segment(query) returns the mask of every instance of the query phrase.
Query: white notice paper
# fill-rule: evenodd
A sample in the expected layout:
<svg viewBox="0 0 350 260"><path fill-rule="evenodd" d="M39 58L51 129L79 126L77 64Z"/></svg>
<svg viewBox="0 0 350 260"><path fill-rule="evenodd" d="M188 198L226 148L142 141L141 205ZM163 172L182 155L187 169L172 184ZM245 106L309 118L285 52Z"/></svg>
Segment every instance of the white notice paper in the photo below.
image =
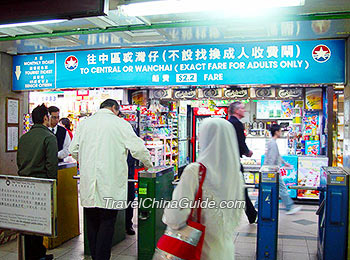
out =
<svg viewBox="0 0 350 260"><path fill-rule="evenodd" d="M19 130L17 126L12 126L14 127L7 127L7 150L10 151L16 151L18 148L18 132Z"/></svg>
<svg viewBox="0 0 350 260"><path fill-rule="evenodd" d="M19 122L18 113L19 115L19 100L11 99L7 99L7 116L8 124L18 124Z"/></svg>
<svg viewBox="0 0 350 260"><path fill-rule="evenodd" d="M40 234L52 235L53 231L52 224L52 194L51 190L53 186L53 182L48 180L42 181L40 179L15 177L5 177L3 174L0 178L0 229L11 229L21 231L25 231Z"/></svg>

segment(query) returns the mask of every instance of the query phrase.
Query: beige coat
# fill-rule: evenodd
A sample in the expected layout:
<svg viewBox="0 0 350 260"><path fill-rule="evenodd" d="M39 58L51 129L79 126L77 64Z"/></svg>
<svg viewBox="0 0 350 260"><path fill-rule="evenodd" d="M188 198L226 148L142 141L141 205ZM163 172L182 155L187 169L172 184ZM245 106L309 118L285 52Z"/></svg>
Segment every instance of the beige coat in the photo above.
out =
<svg viewBox="0 0 350 260"><path fill-rule="evenodd" d="M118 204L118 209L125 208L126 203L120 208L121 203L112 205L112 201L119 201L123 202L127 201L127 182L128 178L127 151L130 150L132 156L141 161L148 167L152 167L151 158L149 152L145 146L143 140L138 137L134 132L130 123L112 113L109 109L101 109L93 115L79 124L79 125L71 143L69 150L73 157L79 162L80 172L80 195L82 207L116 208Z"/></svg>

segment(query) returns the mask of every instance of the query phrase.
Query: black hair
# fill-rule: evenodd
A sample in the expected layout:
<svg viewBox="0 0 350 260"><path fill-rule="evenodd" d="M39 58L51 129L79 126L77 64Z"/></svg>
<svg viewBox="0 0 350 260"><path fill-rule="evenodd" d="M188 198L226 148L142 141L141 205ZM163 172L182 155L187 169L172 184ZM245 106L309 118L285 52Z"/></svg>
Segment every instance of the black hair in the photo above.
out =
<svg viewBox="0 0 350 260"><path fill-rule="evenodd" d="M65 128L70 130L71 128L71 123L69 119L67 118L62 118L58 121L61 122L65 127Z"/></svg>
<svg viewBox="0 0 350 260"><path fill-rule="evenodd" d="M50 114L50 115L54 112L59 112L60 111L58 107L54 106L50 106L48 109L48 110Z"/></svg>
<svg viewBox="0 0 350 260"><path fill-rule="evenodd" d="M37 106L37 107L33 109L32 114L32 119L34 124L43 124L45 115L48 116L48 109L45 105L45 104L40 105L42 106Z"/></svg>
<svg viewBox="0 0 350 260"><path fill-rule="evenodd" d="M105 100L102 104L101 102L100 109L103 108L113 108L111 107L115 106L115 109L119 111L119 105L117 101L113 99L109 99Z"/></svg>
<svg viewBox="0 0 350 260"><path fill-rule="evenodd" d="M229 115L234 115L236 110L237 110L242 103L238 101L234 102L229 105L228 111Z"/></svg>
<svg viewBox="0 0 350 260"><path fill-rule="evenodd" d="M281 129L281 126L277 124L273 124L272 126L271 124L270 130L272 137L276 134L275 133Z"/></svg>

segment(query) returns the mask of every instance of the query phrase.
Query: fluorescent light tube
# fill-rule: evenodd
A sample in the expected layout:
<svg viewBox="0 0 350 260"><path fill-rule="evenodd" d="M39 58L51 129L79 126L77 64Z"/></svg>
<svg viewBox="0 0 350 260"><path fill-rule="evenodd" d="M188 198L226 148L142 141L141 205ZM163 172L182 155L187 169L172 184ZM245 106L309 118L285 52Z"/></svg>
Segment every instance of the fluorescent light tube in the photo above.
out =
<svg viewBox="0 0 350 260"><path fill-rule="evenodd" d="M242 11L247 12L255 13L258 11L263 11L267 9L282 7L299 6L304 5L305 0L218 0L214 1L208 0L163 0L161 1L157 1L134 3L126 5L123 5L119 7L124 14L131 16L146 16L151 15L174 14L178 13L201 12L230 12L234 14L241 13Z"/></svg>
<svg viewBox="0 0 350 260"><path fill-rule="evenodd" d="M8 24L2 24L1 23L0 28L7 28L16 27L29 26L40 25L47 24L58 23L63 22L68 20L64 19L56 19L54 20L37 21L29 22L18 23Z"/></svg>

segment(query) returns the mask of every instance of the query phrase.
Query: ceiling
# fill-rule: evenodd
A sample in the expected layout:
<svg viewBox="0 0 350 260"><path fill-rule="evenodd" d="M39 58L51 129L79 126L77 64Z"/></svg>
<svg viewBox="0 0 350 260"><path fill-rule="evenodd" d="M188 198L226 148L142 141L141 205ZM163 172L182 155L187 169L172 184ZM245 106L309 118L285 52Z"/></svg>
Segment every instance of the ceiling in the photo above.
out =
<svg viewBox="0 0 350 260"><path fill-rule="evenodd" d="M104 16L75 19L59 23L42 25L16 27L12 28L0 28L0 51L13 55L31 53L90 49L179 44L215 43L256 41L291 40L301 40L327 38L344 38L350 35L350 0L305 0L305 5L301 7L281 8L271 11L267 16L242 18L215 13L193 13L136 17L123 14L118 7L122 4L134 3L138 0L109 0L109 14Z"/></svg>

